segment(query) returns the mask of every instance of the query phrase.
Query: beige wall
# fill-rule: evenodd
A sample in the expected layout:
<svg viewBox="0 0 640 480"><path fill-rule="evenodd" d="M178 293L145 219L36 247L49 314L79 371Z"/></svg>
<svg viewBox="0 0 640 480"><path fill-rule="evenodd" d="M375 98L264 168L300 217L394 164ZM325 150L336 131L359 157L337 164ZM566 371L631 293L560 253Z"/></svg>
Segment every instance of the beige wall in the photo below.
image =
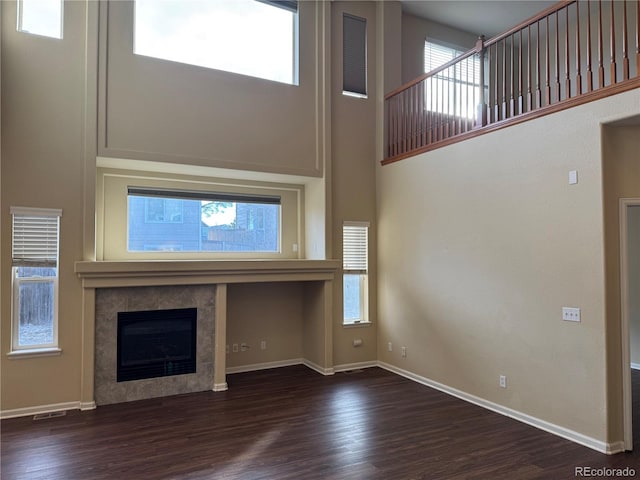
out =
<svg viewBox="0 0 640 480"><path fill-rule="evenodd" d="M435 22L407 14L402 14L402 82L405 83L410 81L424 73L424 43L427 38L440 41L455 47L459 47L468 50L474 47L478 37L478 35L454 29Z"/></svg>
<svg viewBox="0 0 640 480"><path fill-rule="evenodd" d="M378 94L376 44L376 2L332 2L332 9L332 161L333 241L335 258L342 258L342 226L344 221L370 221L369 250L376 252L376 209L375 188L376 144L375 140L376 124L376 99ZM367 19L367 70L368 82L366 99L342 95L342 20L343 12ZM376 327L342 327L342 276L334 284L334 364L339 365L376 360ZM375 326L376 319L376 260L374 255L369 256L369 317ZM353 347L353 338L362 339L362 347Z"/></svg>
<svg viewBox="0 0 640 480"><path fill-rule="evenodd" d="M637 113L640 94L634 91L518 125L418 156L379 169L378 212L380 260L379 265L379 359L410 372L602 441L622 440L607 412L614 408L606 391L616 386L607 365L619 352L606 342L612 329L605 308L605 289L600 122ZM562 306L581 307L582 323L565 322L560 319ZM567 176L569 170L578 170L579 184L570 187ZM498 388L498 375L507 375L508 389ZM407 346L407 358L401 358L399 346ZM393 352L387 352L386 342L393 342Z"/></svg>

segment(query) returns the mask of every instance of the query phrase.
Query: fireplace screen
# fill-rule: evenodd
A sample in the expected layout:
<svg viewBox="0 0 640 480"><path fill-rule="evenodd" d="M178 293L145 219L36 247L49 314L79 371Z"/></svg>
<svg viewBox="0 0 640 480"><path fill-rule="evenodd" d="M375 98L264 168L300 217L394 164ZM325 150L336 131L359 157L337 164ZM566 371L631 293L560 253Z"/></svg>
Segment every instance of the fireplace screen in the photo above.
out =
<svg viewBox="0 0 640 480"><path fill-rule="evenodd" d="M197 309L193 308L130 312L118 312L117 362L117 382L192 373L196 372L196 353Z"/></svg>

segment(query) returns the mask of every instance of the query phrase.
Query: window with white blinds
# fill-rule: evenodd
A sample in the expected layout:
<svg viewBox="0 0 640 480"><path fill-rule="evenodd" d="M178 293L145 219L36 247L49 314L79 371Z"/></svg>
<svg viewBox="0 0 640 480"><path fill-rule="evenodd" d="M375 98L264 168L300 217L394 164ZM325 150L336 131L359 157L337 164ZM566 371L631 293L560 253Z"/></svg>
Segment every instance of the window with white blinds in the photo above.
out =
<svg viewBox="0 0 640 480"><path fill-rule="evenodd" d="M351 225L345 224L343 227L343 269L345 273L352 273L356 274L367 273L368 253L368 225Z"/></svg>
<svg viewBox="0 0 640 480"><path fill-rule="evenodd" d="M431 42L429 40L425 40L424 53L424 71L427 73L435 69L452 60L458 56L464 53L464 51L454 48Z"/></svg>
<svg viewBox="0 0 640 480"><path fill-rule="evenodd" d="M38 353L58 351L58 328L57 317L58 295L58 259L61 210L18 207L11 207L12 225L12 331L11 354Z"/></svg>
<svg viewBox="0 0 640 480"><path fill-rule="evenodd" d="M12 267L56 267L58 255L59 221L61 214L61 210L12 207L11 212L13 218L12 251Z"/></svg>
<svg viewBox="0 0 640 480"><path fill-rule="evenodd" d="M368 322L368 232L369 224L362 222L346 222L343 226L343 325L352 325Z"/></svg>

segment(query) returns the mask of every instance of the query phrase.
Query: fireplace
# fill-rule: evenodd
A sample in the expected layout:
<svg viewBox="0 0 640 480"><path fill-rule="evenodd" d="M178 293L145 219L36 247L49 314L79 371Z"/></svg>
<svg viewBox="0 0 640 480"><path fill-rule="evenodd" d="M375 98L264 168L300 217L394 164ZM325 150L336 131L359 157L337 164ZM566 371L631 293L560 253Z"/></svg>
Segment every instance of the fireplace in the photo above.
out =
<svg viewBox="0 0 640 480"><path fill-rule="evenodd" d="M196 372L197 316L197 308L119 312L117 326L117 383L148 378L187 374Z"/></svg>

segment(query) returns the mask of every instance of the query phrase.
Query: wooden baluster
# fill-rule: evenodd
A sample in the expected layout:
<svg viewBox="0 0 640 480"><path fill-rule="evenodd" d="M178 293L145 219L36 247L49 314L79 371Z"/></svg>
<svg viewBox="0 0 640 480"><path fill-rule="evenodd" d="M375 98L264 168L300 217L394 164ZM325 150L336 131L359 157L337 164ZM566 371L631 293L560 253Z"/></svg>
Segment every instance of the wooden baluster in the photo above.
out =
<svg viewBox="0 0 640 480"><path fill-rule="evenodd" d="M502 42L503 46L502 51L503 52L502 59L502 109L501 111L502 119L507 119L507 91L506 93L507 80L506 76L507 72L507 47L506 38Z"/></svg>
<svg viewBox="0 0 640 480"><path fill-rule="evenodd" d="M520 38L518 58L518 100L517 113L522 115L524 106L523 103L523 67L522 63L523 59L523 53L522 49L523 45L523 31L521 28L519 34Z"/></svg>
<svg viewBox="0 0 640 480"><path fill-rule="evenodd" d="M484 97L485 69L485 58L484 37L480 36L476 44L476 51L479 57L479 73L478 84L480 88L480 98L476 99L475 96L475 87L474 90L474 101L473 105L477 106L477 116L475 124L477 126L483 126L487 124L487 118L486 105ZM474 82L475 80L475 62L474 64Z"/></svg>
<svg viewBox="0 0 640 480"><path fill-rule="evenodd" d="M629 79L629 69L628 46L628 38L627 15L627 0L623 0L623 31L622 29L623 37L623 81Z"/></svg>
<svg viewBox="0 0 640 480"><path fill-rule="evenodd" d="M527 72L528 79L527 86L527 111L531 111L535 108L532 103L533 98L532 95L532 86L531 63L531 25L527 26L528 48L528 53L527 58L528 56L527 63L528 63Z"/></svg>
<svg viewBox="0 0 640 480"><path fill-rule="evenodd" d="M386 123L387 131L387 142L386 157L388 158L393 156L393 121L392 110L393 102L394 98L393 97L386 101L387 109L387 125Z"/></svg>
<svg viewBox="0 0 640 480"><path fill-rule="evenodd" d="M407 138L407 119L406 96L406 90L401 95L401 111L402 125L401 129L402 147L402 151L403 153L408 151Z"/></svg>
<svg viewBox="0 0 640 480"><path fill-rule="evenodd" d="M511 71L510 72L510 93L509 112L509 116L511 117L515 116L515 108L514 89L515 83L514 78L515 74L514 65L514 40L515 38L512 34L511 38L511 48L510 67Z"/></svg>
<svg viewBox="0 0 640 480"><path fill-rule="evenodd" d="M560 100L560 86L559 77L560 73L559 68L560 43L559 32L559 10L555 12L555 27L556 31L555 52L555 94L556 102Z"/></svg>
<svg viewBox="0 0 640 480"><path fill-rule="evenodd" d="M494 117L494 121L498 121L500 119L499 102L499 45L498 41L495 45L496 54L495 52L495 94Z"/></svg>
<svg viewBox="0 0 640 480"><path fill-rule="evenodd" d="M537 82L536 93L536 102L537 108L540 108L542 105L541 84L540 86L541 81L540 66L540 20L537 23L537 38L536 61Z"/></svg>
<svg viewBox="0 0 640 480"><path fill-rule="evenodd" d="M491 89L492 67L491 69L492 61L491 46L487 47L488 61L488 75L486 101L486 114L487 124L492 123L492 114L491 93Z"/></svg>
<svg viewBox="0 0 640 480"><path fill-rule="evenodd" d="M610 12L611 12L610 21L610 34L611 42L610 40L611 52L611 62L610 67L611 85L617 83L617 76L616 53L615 30L614 5L614 3L612 0L610 4L611 5Z"/></svg>
<svg viewBox="0 0 640 480"><path fill-rule="evenodd" d="M592 60L592 49L591 45L592 41L591 36L591 14L590 16L591 9L590 4L590 0L587 0L587 53L586 51L587 59L587 92L591 92L593 89L593 83Z"/></svg>
<svg viewBox="0 0 640 480"><path fill-rule="evenodd" d="M551 103L551 97L550 74L550 46L549 23L549 16L546 17L546 74L545 95L546 106Z"/></svg>
<svg viewBox="0 0 640 480"><path fill-rule="evenodd" d="M565 9L565 73L565 98L571 98L570 72L570 60L569 37L569 9L568 5Z"/></svg>
<svg viewBox="0 0 640 480"><path fill-rule="evenodd" d="M602 17L602 0L598 0L598 53L599 57L598 78L598 88L604 88L604 77L603 54L603 40Z"/></svg>
<svg viewBox="0 0 640 480"><path fill-rule="evenodd" d="M423 80L419 85L419 94L418 98L419 104L419 142L420 146L425 146L425 100L424 95L426 80Z"/></svg>
<svg viewBox="0 0 640 480"><path fill-rule="evenodd" d="M581 55L580 32L580 23L579 4L579 0L576 3L576 95L578 96L582 94L582 87L581 64Z"/></svg>
<svg viewBox="0 0 640 480"><path fill-rule="evenodd" d="M458 63L459 67L459 76L457 82L459 86L459 98L457 103L458 105L456 108L457 113L456 116L456 121L457 125L456 132L458 134L462 133L463 106L463 88L465 84L463 81L463 64L468 60L466 59Z"/></svg>
<svg viewBox="0 0 640 480"><path fill-rule="evenodd" d="M418 98L420 83L418 83L412 88L413 92L413 123L414 129L413 136L414 148L419 148L419 105Z"/></svg>
<svg viewBox="0 0 640 480"><path fill-rule="evenodd" d="M441 107L442 103L441 80L436 79L436 86L437 118L437 124L436 141L441 140L443 132L442 125L442 109Z"/></svg>
<svg viewBox="0 0 640 480"><path fill-rule="evenodd" d="M434 130L435 124L434 109L435 89L433 76L429 78L430 88L430 95L429 126L429 144L434 143Z"/></svg>

